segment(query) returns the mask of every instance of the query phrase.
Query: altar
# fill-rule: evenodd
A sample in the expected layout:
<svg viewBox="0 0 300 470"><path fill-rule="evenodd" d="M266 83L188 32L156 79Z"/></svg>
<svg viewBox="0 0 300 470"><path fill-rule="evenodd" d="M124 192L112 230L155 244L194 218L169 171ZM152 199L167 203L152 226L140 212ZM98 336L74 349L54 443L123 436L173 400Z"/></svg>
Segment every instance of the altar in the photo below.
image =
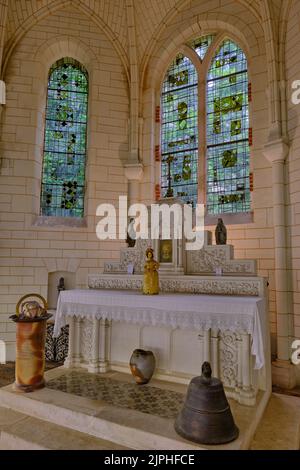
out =
<svg viewBox="0 0 300 470"><path fill-rule="evenodd" d="M219 377L223 380L228 396L234 398L243 404L255 405L257 391L268 389L267 377L268 337L265 330L266 320L265 300L260 297L235 297L200 295L173 293L163 293L158 296L143 296L140 292L121 290L72 290L62 292L59 297L55 327L55 335L67 322L70 327L69 352L65 367L83 367L94 373L116 370L129 372L129 360L134 348L151 349L155 354L157 366L155 378L186 383L195 375L199 375L202 363L207 360L211 363L214 376Z"/></svg>
<svg viewBox="0 0 300 470"><path fill-rule="evenodd" d="M61 292L58 302L54 335L58 335L62 326L69 323L69 352L64 367L82 367L93 373L105 373L111 370L130 373L129 362L132 352L138 348L152 351L156 359L155 379L187 384L193 376L200 375L202 363L209 360L214 375L222 380L227 395L242 404L252 406L256 404L259 391L264 391L267 401L271 391L271 367L267 280L257 275L256 260L234 259L234 249L232 245L212 245L212 233L207 230L204 234L204 246L200 249L187 251L184 239L162 239L160 233L158 239L137 240L134 247L121 248L119 261L105 262L103 273L88 275L88 289ZM154 253L159 264L159 295L142 295L145 252L149 246L154 247Z"/></svg>

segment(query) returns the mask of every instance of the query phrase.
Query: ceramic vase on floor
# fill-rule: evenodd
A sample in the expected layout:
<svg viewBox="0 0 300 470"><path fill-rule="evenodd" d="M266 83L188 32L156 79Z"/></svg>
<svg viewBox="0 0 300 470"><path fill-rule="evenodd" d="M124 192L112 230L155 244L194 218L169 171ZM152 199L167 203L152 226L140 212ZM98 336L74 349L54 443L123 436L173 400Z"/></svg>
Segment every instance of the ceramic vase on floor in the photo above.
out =
<svg viewBox="0 0 300 470"><path fill-rule="evenodd" d="M47 313L47 304L45 299L38 294L29 294L21 298L16 307L16 314L10 317L16 324L16 356L15 377L14 390L22 392L32 392L38 389L45 387L44 375L45 361L45 350L46 328L47 321L52 315ZM42 300L43 307L39 305L36 301L23 302L28 298L36 297Z"/></svg>
<svg viewBox="0 0 300 470"><path fill-rule="evenodd" d="M149 382L154 372L155 368L155 357L152 351L147 351L140 349L135 349L130 359L130 368L133 376L137 384L141 385Z"/></svg>

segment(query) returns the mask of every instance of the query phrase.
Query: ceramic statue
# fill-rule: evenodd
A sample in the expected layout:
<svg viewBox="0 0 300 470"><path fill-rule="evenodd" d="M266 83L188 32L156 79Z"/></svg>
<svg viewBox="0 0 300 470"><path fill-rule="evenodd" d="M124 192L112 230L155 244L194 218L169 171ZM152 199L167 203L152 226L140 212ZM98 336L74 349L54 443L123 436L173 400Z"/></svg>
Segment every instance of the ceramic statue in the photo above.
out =
<svg viewBox="0 0 300 470"><path fill-rule="evenodd" d="M136 241L136 233L134 228L135 220L134 218L131 218L129 223L127 231L127 235L126 242L128 247L135 247Z"/></svg>
<svg viewBox="0 0 300 470"><path fill-rule="evenodd" d="M222 218L218 218L218 223L215 230L215 234L216 244L219 245L226 245L227 241L227 230L223 222Z"/></svg>
<svg viewBox="0 0 300 470"><path fill-rule="evenodd" d="M147 295L154 295L159 293L159 279L158 272L159 264L154 258L153 248L148 248L146 251L146 256L147 260L144 266L143 290L143 293Z"/></svg>

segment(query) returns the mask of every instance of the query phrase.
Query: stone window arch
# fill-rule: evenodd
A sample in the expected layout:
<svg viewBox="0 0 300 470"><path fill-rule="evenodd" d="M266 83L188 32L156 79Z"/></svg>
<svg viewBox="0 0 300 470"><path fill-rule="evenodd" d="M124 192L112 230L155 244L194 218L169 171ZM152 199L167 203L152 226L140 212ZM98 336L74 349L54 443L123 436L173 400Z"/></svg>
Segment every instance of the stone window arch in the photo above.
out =
<svg viewBox="0 0 300 470"><path fill-rule="evenodd" d="M207 218L223 215L233 216L250 213L251 209L250 184L250 147L252 138L249 122L249 102L251 98L251 88L249 84L247 58L242 48L234 41L223 36L210 34L191 41L181 47L179 52L168 68L163 81L161 96L161 182L161 197L178 197L194 206L197 202L205 204Z"/></svg>
<svg viewBox="0 0 300 470"><path fill-rule="evenodd" d="M41 198L40 211L42 216L65 217L72 217L83 218L84 211L85 175L86 167L87 137L88 95L89 82L87 70L76 60L68 57L55 62L50 69L48 80L43 159Z"/></svg>

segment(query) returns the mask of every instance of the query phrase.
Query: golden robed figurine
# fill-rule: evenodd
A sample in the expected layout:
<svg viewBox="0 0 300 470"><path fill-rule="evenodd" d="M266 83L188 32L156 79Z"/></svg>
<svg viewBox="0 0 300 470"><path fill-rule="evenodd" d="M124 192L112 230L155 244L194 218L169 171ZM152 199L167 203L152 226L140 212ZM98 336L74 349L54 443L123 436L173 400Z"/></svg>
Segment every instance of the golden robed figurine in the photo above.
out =
<svg viewBox="0 0 300 470"><path fill-rule="evenodd" d="M147 260L144 266L143 292L143 294L152 295L159 293L159 279L158 272L159 264L154 258L154 253L152 248L148 248L146 251L146 256Z"/></svg>

